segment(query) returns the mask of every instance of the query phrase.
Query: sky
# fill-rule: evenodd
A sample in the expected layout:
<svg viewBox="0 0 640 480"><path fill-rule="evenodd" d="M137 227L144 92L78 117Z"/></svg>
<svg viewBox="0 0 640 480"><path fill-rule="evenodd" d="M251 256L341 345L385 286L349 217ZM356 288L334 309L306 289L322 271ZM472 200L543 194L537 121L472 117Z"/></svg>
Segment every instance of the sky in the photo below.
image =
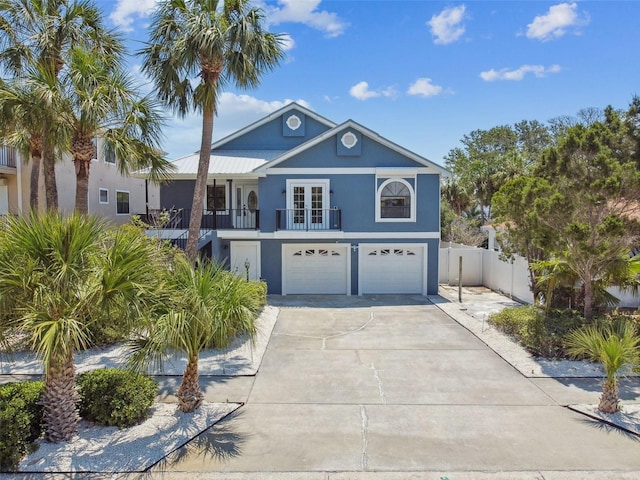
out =
<svg viewBox="0 0 640 480"><path fill-rule="evenodd" d="M286 35L286 58L275 71L266 74L257 88L250 90L227 89L222 93L214 126L214 141L244 127L294 100L338 124L351 119L384 137L442 166L449 151L461 145L460 140L472 131L529 120L545 122L554 117L576 114L582 108L611 106L625 110L634 95L640 95L640 1L486 1L446 2L422 0L254 0L253 4L265 10L269 31ZM121 30L132 53L140 49L147 36L150 14L157 0L96 0L109 26ZM168 117L163 147L171 161L199 150L201 134L201 117L193 113L185 118ZM151 86L140 74L140 57L130 56L129 68L148 92Z"/></svg>

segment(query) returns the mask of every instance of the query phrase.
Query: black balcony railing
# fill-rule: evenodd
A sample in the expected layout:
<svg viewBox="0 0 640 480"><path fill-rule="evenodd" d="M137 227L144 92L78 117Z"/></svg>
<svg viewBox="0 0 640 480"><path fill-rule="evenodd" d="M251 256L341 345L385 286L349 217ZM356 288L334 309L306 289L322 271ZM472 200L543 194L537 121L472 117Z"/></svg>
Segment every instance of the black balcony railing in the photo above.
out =
<svg viewBox="0 0 640 480"><path fill-rule="evenodd" d="M276 209L276 230L298 230L309 231L338 230L342 230L341 215L341 210L337 208L330 209Z"/></svg>
<svg viewBox="0 0 640 480"><path fill-rule="evenodd" d="M209 230L228 229L240 229L255 230L259 229L259 210L243 209L228 209L226 210L204 211L201 220L201 229ZM164 209L160 210L149 210L147 214L140 215L140 219L151 228L180 229L188 229L190 223L191 209Z"/></svg>
<svg viewBox="0 0 640 480"><path fill-rule="evenodd" d="M16 168L16 149L4 145L0 147L0 167L11 167Z"/></svg>

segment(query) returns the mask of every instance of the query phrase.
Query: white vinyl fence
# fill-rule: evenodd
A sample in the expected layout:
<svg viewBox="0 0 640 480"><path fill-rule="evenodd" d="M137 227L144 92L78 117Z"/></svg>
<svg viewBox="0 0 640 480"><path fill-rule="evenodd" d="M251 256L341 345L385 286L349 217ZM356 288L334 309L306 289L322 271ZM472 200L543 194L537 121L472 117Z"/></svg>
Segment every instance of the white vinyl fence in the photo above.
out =
<svg viewBox="0 0 640 480"><path fill-rule="evenodd" d="M459 276L459 259L462 258L462 286L485 286L493 290L498 291L514 299L524 303L533 303L533 296L529 286L528 263L524 257L516 256L512 262L505 262L500 259L500 251L490 250L441 241L441 246L439 254L439 282L451 285L457 285ZM631 292L610 287L609 292L620 299L619 307L637 308L640 304L640 297L633 296Z"/></svg>

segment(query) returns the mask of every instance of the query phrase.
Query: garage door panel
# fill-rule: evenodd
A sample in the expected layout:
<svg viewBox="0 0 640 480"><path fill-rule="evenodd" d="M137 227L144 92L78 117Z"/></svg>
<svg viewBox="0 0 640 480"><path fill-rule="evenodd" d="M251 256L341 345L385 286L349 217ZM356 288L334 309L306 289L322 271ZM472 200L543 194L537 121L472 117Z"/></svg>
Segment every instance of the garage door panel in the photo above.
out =
<svg viewBox="0 0 640 480"><path fill-rule="evenodd" d="M348 294L348 246L334 245L327 246L309 245L286 245L283 249L283 277L285 288L283 293L290 294Z"/></svg>
<svg viewBox="0 0 640 480"><path fill-rule="evenodd" d="M360 244L360 290L362 294L422 294L424 290L425 248L421 246L390 245L372 247Z"/></svg>

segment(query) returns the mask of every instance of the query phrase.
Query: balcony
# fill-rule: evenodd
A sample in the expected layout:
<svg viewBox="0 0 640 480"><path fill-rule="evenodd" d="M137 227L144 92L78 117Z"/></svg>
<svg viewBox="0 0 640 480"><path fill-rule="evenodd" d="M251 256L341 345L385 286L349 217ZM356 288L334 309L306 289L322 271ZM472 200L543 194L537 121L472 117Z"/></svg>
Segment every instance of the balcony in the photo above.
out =
<svg viewBox="0 0 640 480"><path fill-rule="evenodd" d="M237 229L250 230L259 230L259 210L246 209L231 209L211 211L207 210L203 211L201 219L201 230ZM168 210L165 209L161 210L149 210L147 214L141 214L140 219L151 228L156 229L171 229L175 230L188 229L190 223L191 209L174 209Z"/></svg>
<svg viewBox="0 0 640 480"><path fill-rule="evenodd" d="M3 144L0 148L0 167L16 168L16 161L17 155L15 149L7 146Z"/></svg>
<svg viewBox="0 0 640 480"><path fill-rule="evenodd" d="M341 217L341 209L336 208L328 209L276 209L276 230L288 230L317 231L342 230Z"/></svg>

